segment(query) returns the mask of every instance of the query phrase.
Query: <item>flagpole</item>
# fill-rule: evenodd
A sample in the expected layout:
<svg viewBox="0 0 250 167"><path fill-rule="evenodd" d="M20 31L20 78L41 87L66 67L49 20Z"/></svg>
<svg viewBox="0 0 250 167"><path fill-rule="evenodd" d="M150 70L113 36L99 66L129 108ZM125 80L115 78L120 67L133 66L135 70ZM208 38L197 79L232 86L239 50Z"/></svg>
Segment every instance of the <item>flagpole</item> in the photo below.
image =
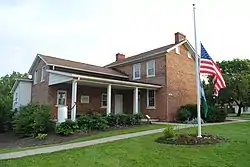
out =
<svg viewBox="0 0 250 167"><path fill-rule="evenodd" d="M197 137L202 137L201 134L201 121L200 104L200 82L199 65L199 58L197 50L198 50L197 42L196 25L196 19L195 12L196 8L194 3L193 6L193 12L194 28L195 45L195 55L196 71L196 86L197 102L197 112L198 128L198 133Z"/></svg>

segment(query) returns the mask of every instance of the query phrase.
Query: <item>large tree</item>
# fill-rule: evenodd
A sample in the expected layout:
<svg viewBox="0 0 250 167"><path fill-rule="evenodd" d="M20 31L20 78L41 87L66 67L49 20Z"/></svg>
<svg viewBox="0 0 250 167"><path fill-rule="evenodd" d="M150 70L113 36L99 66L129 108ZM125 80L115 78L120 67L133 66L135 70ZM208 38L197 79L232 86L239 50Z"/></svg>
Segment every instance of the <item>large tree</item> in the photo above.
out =
<svg viewBox="0 0 250 167"><path fill-rule="evenodd" d="M221 69L223 74L223 77L226 83L226 88L225 88L221 90L217 99L217 103L221 103L222 105L228 102L229 106L232 106L233 102L237 105L238 105L238 111L237 116L240 116L242 108L250 102L249 94L250 92L250 60L244 59L243 60L237 59L233 59L235 60L230 60L226 61L218 62L217 63ZM211 87L212 83L210 78L209 86L211 92Z"/></svg>
<svg viewBox="0 0 250 167"><path fill-rule="evenodd" d="M13 72L13 73L9 75L9 74L2 77L0 77L0 132L4 131L5 127L4 127L6 123L10 121L11 112L12 106L12 101L13 97L11 92L10 94L11 89L14 84L16 79L21 78L26 78L29 76L26 74L22 74L18 72Z"/></svg>

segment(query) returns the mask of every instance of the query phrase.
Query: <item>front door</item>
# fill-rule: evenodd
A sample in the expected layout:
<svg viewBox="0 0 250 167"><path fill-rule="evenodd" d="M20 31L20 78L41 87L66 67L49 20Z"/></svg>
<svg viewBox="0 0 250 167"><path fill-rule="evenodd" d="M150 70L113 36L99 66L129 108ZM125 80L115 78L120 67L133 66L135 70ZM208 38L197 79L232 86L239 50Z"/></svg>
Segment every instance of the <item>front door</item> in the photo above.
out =
<svg viewBox="0 0 250 167"><path fill-rule="evenodd" d="M123 95L117 94L115 96L115 114L122 114L123 112Z"/></svg>

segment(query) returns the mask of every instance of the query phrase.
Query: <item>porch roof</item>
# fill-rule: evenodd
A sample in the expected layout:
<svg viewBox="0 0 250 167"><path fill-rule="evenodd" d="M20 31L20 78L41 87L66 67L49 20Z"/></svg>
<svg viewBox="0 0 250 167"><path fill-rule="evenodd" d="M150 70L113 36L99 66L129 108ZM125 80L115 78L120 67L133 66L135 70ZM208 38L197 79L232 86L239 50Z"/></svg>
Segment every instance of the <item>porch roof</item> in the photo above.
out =
<svg viewBox="0 0 250 167"><path fill-rule="evenodd" d="M157 89L162 87L161 85L145 83L134 81L124 81L120 80L103 78L90 76L82 75L75 74L52 70L46 70L50 73L57 76L54 77L58 78L62 78L60 82L60 80L57 80L57 82L49 82L49 85L52 85L66 82L74 80L82 81L85 82L90 83L109 84L121 86L127 87L131 87L146 88ZM53 80L51 77L50 80Z"/></svg>

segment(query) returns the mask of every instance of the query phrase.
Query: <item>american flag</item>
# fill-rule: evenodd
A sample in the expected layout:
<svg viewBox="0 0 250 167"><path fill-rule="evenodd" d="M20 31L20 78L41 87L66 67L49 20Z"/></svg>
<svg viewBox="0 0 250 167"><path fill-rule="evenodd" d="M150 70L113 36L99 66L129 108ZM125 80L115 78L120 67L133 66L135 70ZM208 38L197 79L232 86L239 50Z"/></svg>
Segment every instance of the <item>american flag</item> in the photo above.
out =
<svg viewBox="0 0 250 167"><path fill-rule="evenodd" d="M222 73L218 65L213 60L209 55L204 47L201 42L201 50L200 67L200 74L204 74L212 76L212 79L214 87L214 95L217 96L220 90L221 89L225 87L226 87L225 82L223 78Z"/></svg>

